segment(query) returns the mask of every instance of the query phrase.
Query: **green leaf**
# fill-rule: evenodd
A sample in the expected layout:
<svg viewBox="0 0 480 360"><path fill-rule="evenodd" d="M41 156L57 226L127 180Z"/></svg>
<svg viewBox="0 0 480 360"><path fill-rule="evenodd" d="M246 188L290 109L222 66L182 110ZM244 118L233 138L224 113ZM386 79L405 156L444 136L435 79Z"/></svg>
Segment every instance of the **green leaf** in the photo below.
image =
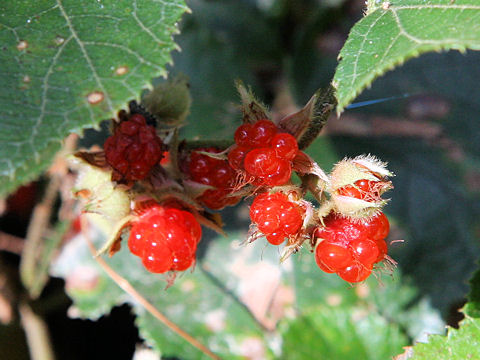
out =
<svg viewBox="0 0 480 360"><path fill-rule="evenodd" d="M413 356L407 358L413 360L455 360L476 359L480 358L480 320L471 318L467 316L460 324L460 329L456 329L450 328L447 336L433 335L428 338L428 343L417 343L413 348Z"/></svg>
<svg viewBox="0 0 480 360"><path fill-rule="evenodd" d="M411 355L406 356L407 359L418 360L426 359L452 360L475 359L480 358L480 295L480 271L478 268L470 280L470 284L471 288L468 297L468 302L462 310L465 315L465 319L461 320L459 329L449 328L447 336L432 335L428 337L428 343L417 343L413 348L409 349Z"/></svg>
<svg viewBox="0 0 480 360"><path fill-rule="evenodd" d="M480 50L480 7L477 0L461 0L453 2L449 0L401 0L390 2L386 1L382 3L371 0L367 15L352 28L348 39L340 53L340 61L334 77L334 85L337 89L338 106L337 110L338 114L364 89L370 85L376 77L380 76L409 59L427 52L456 49L462 51L469 49Z"/></svg>
<svg viewBox="0 0 480 360"><path fill-rule="evenodd" d="M147 85L152 77L166 74L165 65L171 61L170 52L177 48L171 37L177 31L176 23L187 8L182 0L120 2L112 0L95 1L91 0L50 0L39 2L31 0L1 2L0 41L2 43L0 81L3 85L0 100L0 197L46 168L61 140L71 132L80 132L85 128L97 126L100 121L110 117L130 99L139 97L140 90Z"/></svg>
<svg viewBox="0 0 480 360"><path fill-rule="evenodd" d="M379 315L360 308L317 306L314 310L303 312L300 317L284 325L286 329L283 334L283 348L282 359L331 359L354 360L380 360L387 359L398 353L408 341L397 326L388 323L386 319Z"/></svg>

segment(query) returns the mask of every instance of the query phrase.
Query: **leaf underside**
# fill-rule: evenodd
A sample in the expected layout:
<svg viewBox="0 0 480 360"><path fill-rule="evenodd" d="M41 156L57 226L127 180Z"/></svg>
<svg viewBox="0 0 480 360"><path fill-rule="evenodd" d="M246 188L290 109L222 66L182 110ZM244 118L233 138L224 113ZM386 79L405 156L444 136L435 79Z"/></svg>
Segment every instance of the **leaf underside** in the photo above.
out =
<svg viewBox="0 0 480 360"><path fill-rule="evenodd" d="M139 0L128 2L81 0L51 0L39 2L24 0L3 2L0 6L0 41L2 43L0 81L4 87L0 100L0 197L24 182L30 180L44 170L58 149L62 140L71 132L81 133L83 129L97 126L101 120L110 118L130 99L139 97L141 89L147 86L152 77L166 74L165 65L171 61L170 52L177 48L171 36L177 32L176 23L187 8L183 0Z"/></svg>
<svg viewBox="0 0 480 360"><path fill-rule="evenodd" d="M363 90L370 85L378 77L409 59L427 52L456 49L463 52L468 49L480 50L480 4L475 0L462 0L458 1L442 0L399 0L388 2L372 2L375 6L370 6L365 17L352 28L347 41L341 51L339 57L341 59L335 73L333 83L337 91L338 106L337 113L341 113L346 106Z"/></svg>

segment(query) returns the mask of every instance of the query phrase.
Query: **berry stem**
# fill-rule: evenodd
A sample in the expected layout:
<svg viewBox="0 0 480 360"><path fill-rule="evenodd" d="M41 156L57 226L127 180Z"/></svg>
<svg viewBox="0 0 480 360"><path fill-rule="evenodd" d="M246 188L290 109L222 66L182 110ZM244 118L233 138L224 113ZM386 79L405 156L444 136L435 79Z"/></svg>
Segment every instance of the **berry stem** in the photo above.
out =
<svg viewBox="0 0 480 360"><path fill-rule="evenodd" d="M314 94L317 98L315 105L314 112L314 116L306 131L303 135L298 142L299 149L302 150L308 147L317 137L325 125L331 112L335 109L337 102L335 95L335 90L331 83L327 89L320 89Z"/></svg>
<svg viewBox="0 0 480 360"><path fill-rule="evenodd" d="M149 302L130 284L128 280L123 277L114 270L100 257L95 257L97 250L93 244L86 229L87 227L86 219L82 216L82 233L92 254L97 262L112 280L123 290L128 294L137 302L143 306L148 312L172 331L180 336L203 353L212 359L216 360L220 360L220 358L212 352L205 346L196 339L183 330L177 325L170 320L157 309L154 305Z"/></svg>

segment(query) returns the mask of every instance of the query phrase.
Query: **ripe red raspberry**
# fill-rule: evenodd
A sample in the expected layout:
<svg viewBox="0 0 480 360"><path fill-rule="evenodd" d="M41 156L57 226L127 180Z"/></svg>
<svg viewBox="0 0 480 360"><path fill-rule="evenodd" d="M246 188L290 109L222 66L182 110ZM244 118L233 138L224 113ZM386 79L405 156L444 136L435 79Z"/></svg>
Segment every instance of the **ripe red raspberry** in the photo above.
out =
<svg viewBox="0 0 480 360"><path fill-rule="evenodd" d="M385 215L381 213L365 220L355 221L345 217L341 217L332 213L324 219L324 226L318 227L313 236L320 240L315 250L315 259L319 268L328 273L336 273L343 279L349 282L359 282L365 280L370 274L375 264L383 260L387 252L387 247L384 239L388 235L389 227L389 222Z"/></svg>
<svg viewBox="0 0 480 360"><path fill-rule="evenodd" d="M105 155L107 163L113 168L112 180L117 181L123 180L130 181L141 180L145 178L153 167L161 161L162 157L162 141L156 134L154 127L146 124L145 118L141 115L133 113L127 121L122 121L113 134L105 141L104 146Z"/></svg>
<svg viewBox="0 0 480 360"><path fill-rule="evenodd" d="M244 147L251 148L249 149L269 146L273 138L277 132L277 128L275 124L269 120L265 119L257 121L255 124L244 124L239 127L235 132L234 139L237 145Z"/></svg>
<svg viewBox="0 0 480 360"><path fill-rule="evenodd" d="M249 132L249 141L250 147L255 148L269 146L273 138L278 130L275 124L269 120L265 119L258 121L254 124Z"/></svg>
<svg viewBox="0 0 480 360"><path fill-rule="evenodd" d="M251 175L259 177L269 176L270 174L274 174L279 166L281 159L277 157L275 151L271 148L259 148L249 151L245 158L244 163L245 170Z"/></svg>
<svg viewBox="0 0 480 360"><path fill-rule="evenodd" d="M341 270L336 273L344 280L348 282L353 283L364 281L368 278L372 271L372 267L367 267L360 263L356 262Z"/></svg>
<svg viewBox="0 0 480 360"><path fill-rule="evenodd" d="M297 141L293 136L287 133L278 133L273 137L271 145L275 151L278 157L282 158L286 160L293 160L297 154L298 150L298 146Z"/></svg>
<svg viewBox="0 0 480 360"><path fill-rule="evenodd" d="M292 171L291 163L285 160L281 159L277 162L277 166L275 171L268 175L268 176L261 179L264 185L271 186L278 186L286 184L290 179Z"/></svg>
<svg viewBox="0 0 480 360"><path fill-rule="evenodd" d="M278 133L279 130L273 122L266 119L262 119L253 124L243 124L236 131L234 137L236 144L230 151L228 157L230 166L234 169L243 172L246 176L247 182L251 183L257 186L278 186L286 184L290 180L292 169L292 162L299 152L297 141L292 135L285 133Z"/></svg>
<svg viewBox="0 0 480 360"><path fill-rule="evenodd" d="M169 271L183 271L189 268L194 262L197 245L201 237L201 228L198 222L192 214L186 211L173 208L166 207L156 204L146 209L131 226L130 235L128 241L128 247L133 254L142 258L142 261L146 269L154 273L163 273Z"/></svg>
<svg viewBox="0 0 480 360"><path fill-rule="evenodd" d="M234 188L237 174L227 160L216 159L196 151L193 151L190 155L187 172L192 180L196 182L214 187L216 189L209 189L202 193L197 199L204 205L214 210L218 210L230 205L234 205L240 201L240 197L233 197L229 196ZM220 151L215 148L202 148L198 151L213 153L217 153Z"/></svg>
<svg viewBox="0 0 480 360"><path fill-rule="evenodd" d="M240 146L234 146L228 155L228 160L231 167L236 170L244 170L244 161L245 157L249 151L249 148L244 147Z"/></svg>
<svg viewBox="0 0 480 360"><path fill-rule="evenodd" d="M302 226L305 211L302 207L293 202L292 203L284 193L264 193L257 196L250 207L250 217L253 223L257 225L259 231L263 233L266 237L267 241L274 245L279 245L288 237L293 236L298 233Z"/></svg>

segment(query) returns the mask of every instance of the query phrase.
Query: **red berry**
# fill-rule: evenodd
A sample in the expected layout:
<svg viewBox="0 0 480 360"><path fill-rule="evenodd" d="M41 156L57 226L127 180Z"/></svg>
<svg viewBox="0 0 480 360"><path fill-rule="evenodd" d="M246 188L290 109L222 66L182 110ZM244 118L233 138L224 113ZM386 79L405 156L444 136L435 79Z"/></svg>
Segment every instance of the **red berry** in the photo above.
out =
<svg viewBox="0 0 480 360"><path fill-rule="evenodd" d="M387 244L385 240L379 240L375 242L378 248L379 252L377 259L376 258L375 263L377 263L383 261L388 251Z"/></svg>
<svg viewBox="0 0 480 360"><path fill-rule="evenodd" d="M213 182L214 186L221 188L226 188L232 186L236 176L236 173L226 161L221 161L212 171L211 175Z"/></svg>
<svg viewBox="0 0 480 360"><path fill-rule="evenodd" d="M171 251L165 242L150 242L146 244L144 249L142 253L142 262L147 270L153 273L162 273L166 272L170 270L173 264L173 255Z"/></svg>
<svg viewBox="0 0 480 360"><path fill-rule="evenodd" d="M274 137L278 130L276 126L272 121L264 119L258 121L254 124L249 132L249 146L255 148L265 147L270 145L272 141L273 137Z"/></svg>
<svg viewBox="0 0 480 360"><path fill-rule="evenodd" d="M320 264L327 268L331 272L336 272L349 266L354 260L348 248L338 243L332 243L328 241L321 241L315 250L315 259L317 263L320 267Z"/></svg>
<svg viewBox="0 0 480 360"><path fill-rule="evenodd" d="M387 217L382 212L372 218L369 222L370 232L370 236L372 240L376 241L385 239L388 235L390 228L389 222Z"/></svg>
<svg viewBox="0 0 480 360"><path fill-rule="evenodd" d="M250 211L250 217L253 223L257 225L259 231L263 233L271 244L277 245L282 243L286 237L292 236L300 232L303 222L304 210L296 204L290 201L285 194L279 192L274 194L266 193L258 195L253 202Z"/></svg>
<svg viewBox="0 0 480 360"><path fill-rule="evenodd" d="M271 145L275 151L278 157L285 159L290 161L294 159L297 154L298 150L298 146L297 141L293 136L287 133L278 133L273 137Z"/></svg>
<svg viewBox="0 0 480 360"><path fill-rule="evenodd" d="M252 128L252 124L241 124L243 125L239 126L235 132L234 137L235 142L237 145L245 147L250 148L250 132Z"/></svg>
<svg viewBox="0 0 480 360"><path fill-rule="evenodd" d="M362 264L367 267L371 267L376 261L379 254L379 251L378 247L374 241L366 239L356 239L350 242L350 247L353 253L354 258Z"/></svg>
<svg viewBox="0 0 480 360"><path fill-rule="evenodd" d="M258 176L262 177L270 175L276 173L279 163L281 159L277 157L274 150L270 148L260 148L250 151L246 156L244 162L244 167L246 171L250 174L254 176Z"/></svg>
<svg viewBox="0 0 480 360"><path fill-rule="evenodd" d="M275 171L271 174L263 178L263 184L269 186L278 186L285 185L290 179L292 170L290 162L283 159L279 159L277 163L277 167Z"/></svg>
<svg viewBox="0 0 480 360"><path fill-rule="evenodd" d="M201 236L201 228L194 216L190 213L186 211L168 207L168 208L158 205L153 205L145 210L132 225L128 242L129 249L133 254L142 258L143 263L147 270L156 273L162 273L173 270L180 271L186 270L194 262L196 248Z"/></svg>
<svg viewBox="0 0 480 360"><path fill-rule="evenodd" d="M270 193L266 192L257 196L253 202L250 208L250 217L252 221L256 223L264 214L268 214L274 211L276 212L278 207L278 202L284 202L289 200L284 194L279 192L277 193Z"/></svg>
<svg viewBox="0 0 480 360"><path fill-rule="evenodd" d="M383 260L387 253L387 247L384 239L388 233L389 224L387 219L383 213L367 219L354 221L346 217L342 217L332 213L323 220L325 226L320 226L314 233L314 237L324 240L317 247L315 255L318 266L323 270L327 269L327 272L337 272L340 277L345 280L351 282L357 282L362 281L368 277L372 270L374 264ZM349 260L345 262L338 260L338 263L330 264L328 259L333 258L346 259L350 256ZM336 253L344 254L342 257ZM349 256L345 253L348 249ZM337 267L344 266L343 269Z"/></svg>
<svg viewBox="0 0 480 360"><path fill-rule="evenodd" d="M363 265L359 263L355 263L336 273L344 280L348 282L353 283L360 282L368 278L369 275L371 274L372 268L368 268Z"/></svg>
<svg viewBox="0 0 480 360"><path fill-rule="evenodd" d="M373 196L375 198L380 196L375 188L379 181L374 181L363 179L357 181L352 185L347 185L343 187L338 189L337 191L339 195L351 197L363 200Z"/></svg>
<svg viewBox="0 0 480 360"><path fill-rule="evenodd" d="M290 235L296 234L303 225L303 219L302 214L297 207L297 206L290 202L283 204L282 208L280 212L279 220L282 225L282 229L285 234Z"/></svg>
<svg viewBox="0 0 480 360"><path fill-rule="evenodd" d="M231 167L236 170L243 170L244 168L244 161L245 157L249 150L248 148L240 146L236 146L229 152L228 156L228 160Z"/></svg>
<svg viewBox="0 0 480 360"><path fill-rule="evenodd" d="M227 196L229 192L225 190L221 189L208 189L197 199L207 207L213 210L219 210L223 208L227 205L231 204L230 200Z"/></svg>
<svg viewBox="0 0 480 360"><path fill-rule="evenodd" d="M182 211L183 217L183 223L185 227L189 230L191 237L195 242L197 244L200 242L202 234L201 226L200 225L194 216L190 212L186 211Z"/></svg>
<svg viewBox="0 0 480 360"><path fill-rule="evenodd" d="M137 256L142 256L144 247L144 242L142 236L139 234L131 234L128 240L128 246L131 253Z"/></svg>
<svg viewBox="0 0 480 360"><path fill-rule="evenodd" d="M282 244L285 240L285 234L275 232L267 235L266 236L267 241L271 244L274 245L278 245Z"/></svg>
<svg viewBox="0 0 480 360"><path fill-rule="evenodd" d="M210 170L210 164L207 157L204 155L199 154L195 152L193 152L191 156L189 167L189 174L194 178L199 178L203 176L208 174Z"/></svg>
<svg viewBox="0 0 480 360"><path fill-rule="evenodd" d="M105 157L107 162L115 171L112 177L115 181L122 180L132 181L144 179L148 174L153 166L159 163L162 158L162 141L156 134L154 127L147 125L144 116L137 114L133 114L127 121L123 121L117 128L114 134L107 138L104 144Z"/></svg>
<svg viewBox="0 0 480 360"><path fill-rule="evenodd" d="M270 234L275 232L279 230L280 226L281 225L280 220L277 214L266 214L266 216L262 216L257 222L257 226L260 231L265 234Z"/></svg>
<svg viewBox="0 0 480 360"><path fill-rule="evenodd" d="M210 186L217 188L215 189L209 189L202 193L197 199L199 202L213 210L218 210L223 208L228 205L235 205L241 199L237 197L230 197L229 195L234 187L236 182L237 174L227 160L216 159L204 154L203 155L195 151L191 153L189 164L188 172L192 180ZM198 149L199 150L212 153L218 153L220 150L213 148Z"/></svg>

